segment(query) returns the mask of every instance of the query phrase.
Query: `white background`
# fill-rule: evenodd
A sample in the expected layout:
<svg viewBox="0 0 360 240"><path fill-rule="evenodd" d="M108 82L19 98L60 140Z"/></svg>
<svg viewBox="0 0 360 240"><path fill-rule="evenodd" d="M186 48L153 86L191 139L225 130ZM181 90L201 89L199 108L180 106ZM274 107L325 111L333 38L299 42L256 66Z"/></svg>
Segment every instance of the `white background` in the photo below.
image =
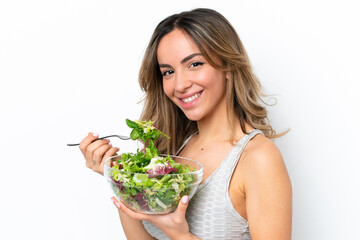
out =
<svg viewBox="0 0 360 240"><path fill-rule="evenodd" d="M1 0L0 5L0 131L1 164L0 181L0 239L125 239L115 208L110 200L111 193L102 177L86 168L82 156L77 148L66 147L66 143L79 141L90 131L106 134L129 134L124 118L137 119L143 106L138 103L143 95L138 85L137 76L144 50L156 25L164 18L172 14L198 7L212 8L223 14L236 28L248 52L256 73L262 82L265 93L274 94L279 104L269 109L274 127L280 131L290 128L290 133L275 142L283 153L293 186L293 240L338 239L360 239L359 226L360 145L359 108L359 58L360 54L359 17L356 1L265 1L177 1L55 0L9 1ZM112 140L113 144L125 151L133 147L128 143Z"/></svg>

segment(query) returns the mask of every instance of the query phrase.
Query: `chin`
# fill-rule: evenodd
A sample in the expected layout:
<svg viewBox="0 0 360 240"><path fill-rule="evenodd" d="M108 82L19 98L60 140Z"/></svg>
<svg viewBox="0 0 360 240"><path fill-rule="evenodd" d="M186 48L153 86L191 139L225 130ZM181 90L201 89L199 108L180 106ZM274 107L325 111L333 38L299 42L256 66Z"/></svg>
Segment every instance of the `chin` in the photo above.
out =
<svg viewBox="0 0 360 240"><path fill-rule="evenodd" d="M200 109L183 109L181 105L176 103L176 104L178 107L184 114L189 120L193 121L197 121L201 120L204 116L204 111Z"/></svg>
<svg viewBox="0 0 360 240"><path fill-rule="evenodd" d="M187 113L183 111L185 115L189 120L194 121L198 121L202 119L203 117L203 115L201 114Z"/></svg>

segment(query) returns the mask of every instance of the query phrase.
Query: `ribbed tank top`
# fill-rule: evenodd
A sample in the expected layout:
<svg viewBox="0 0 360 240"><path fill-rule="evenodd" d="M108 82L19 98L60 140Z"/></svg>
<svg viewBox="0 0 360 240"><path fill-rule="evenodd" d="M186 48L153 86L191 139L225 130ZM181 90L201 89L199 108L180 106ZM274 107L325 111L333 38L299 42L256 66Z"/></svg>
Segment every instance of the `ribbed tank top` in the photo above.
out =
<svg viewBox="0 0 360 240"><path fill-rule="evenodd" d="M201 183L193 197L190 201L186 214L186 219L189 225L190 232L201 239L206 240L220 239L239 240L251 240L248 223L235 209L230 199L228 190L230 181L234 170L243 151L249 141L258 134L263 134L260 130L254 129L244 136L231 150L227 156L213 173L202 183ZM169 239L164 233L151 223L147 221L143 221L144 228L154 237L160 240L165 240ZM184 143L179 152L183 148L191 137L189 137Z"/></svg>

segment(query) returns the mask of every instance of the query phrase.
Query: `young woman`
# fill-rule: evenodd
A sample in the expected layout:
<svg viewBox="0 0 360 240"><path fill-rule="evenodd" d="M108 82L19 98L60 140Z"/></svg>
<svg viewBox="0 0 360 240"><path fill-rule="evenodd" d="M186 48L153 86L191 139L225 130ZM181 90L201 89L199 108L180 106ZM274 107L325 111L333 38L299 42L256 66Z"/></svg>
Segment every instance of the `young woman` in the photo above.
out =
<svg viewBox="0 0 360 240"><path fill-rule="evenodd" d="M236 32L227 20L217 12L209 9L196 9L191 11L173 15L162 21L155 30L146 51L139 75L140 86L145 93L145 102L141 120L153 120L160 130L171 136L170 140L160 139L156 144L160 153L175 154L197 160L204 165L204 179L190 203L187 196L182 197L176 212L165 215L148 215L133 212L113 197L114 204L117 206L124 231L128 239L278 239L291 239L292 205L292 193L290 180L280 152L270 139L281 136L272 129L267 119L267 111L261 104L261 85L253 73L245 50ZM120 149L111 146L108 140L92 141L98 137L90 133L80 144L80 148L86 159L86 166L102 174L104 161Z"/></svg>

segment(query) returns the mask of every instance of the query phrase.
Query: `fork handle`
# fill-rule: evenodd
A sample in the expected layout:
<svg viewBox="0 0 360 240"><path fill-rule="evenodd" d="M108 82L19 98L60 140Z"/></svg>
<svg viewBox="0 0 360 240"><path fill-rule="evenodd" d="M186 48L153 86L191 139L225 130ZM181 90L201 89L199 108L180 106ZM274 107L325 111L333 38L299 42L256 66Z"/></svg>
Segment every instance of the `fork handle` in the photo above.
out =
<svg viewBox="0 0 360 240"><path fill-rule="evenodd" d="M117 137L123 140L127 140L124 138L120 137L117 135L108 135L110 136L106 136L98 138L92 141L92 143L98 140L99 140L111 137ZM67 144L67 146L77 146L81 143L77 143L75 144Z"/></svg>
<svg viewBox="0 0 360 240"><path fill-rule="evenodd" d="M81 143L78 143L74 144L67 144L67 146L79 146L80 144ZM101 138L98 138L92 141L92 143L98 140L105 138L105 137Z"/></svg>

